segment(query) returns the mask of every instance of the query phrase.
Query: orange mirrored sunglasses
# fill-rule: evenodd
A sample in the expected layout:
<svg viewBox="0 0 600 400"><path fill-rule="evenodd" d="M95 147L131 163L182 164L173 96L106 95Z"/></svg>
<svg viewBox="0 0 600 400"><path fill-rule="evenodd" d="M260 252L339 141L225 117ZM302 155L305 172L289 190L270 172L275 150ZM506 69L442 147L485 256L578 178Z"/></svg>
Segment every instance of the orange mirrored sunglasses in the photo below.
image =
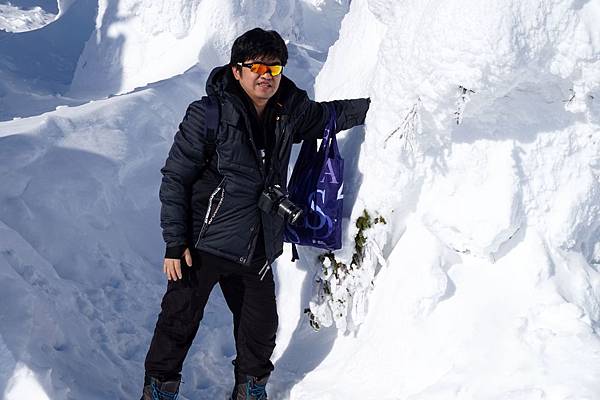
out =
<svg viewBox="0 0 600 400"><path fill-rule="evenodd" d="M268 71L272 76L276 76L282 73L284 67L280 64L268 65L261 63L248 63L248 64L239 62L237 65L248 68L253 72L262 75Z"/></svg>

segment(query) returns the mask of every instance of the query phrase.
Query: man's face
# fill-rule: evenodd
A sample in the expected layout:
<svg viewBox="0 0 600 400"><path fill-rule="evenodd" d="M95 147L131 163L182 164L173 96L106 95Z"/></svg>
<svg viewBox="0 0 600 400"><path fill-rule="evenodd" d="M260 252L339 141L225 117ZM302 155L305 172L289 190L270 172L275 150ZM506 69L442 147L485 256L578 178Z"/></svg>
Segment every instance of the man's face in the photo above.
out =
<svg viewBox="0 0 600 400"><path fill-rule="evenodd" d="M281 79L281 74L274 76L268 71L261 75L250 70L250 68L244 67L239 68L236 66L232 66L232 69L234 76L239 82L244 90L255 104L264 104L275 94L279 86ZM258 57L255 59L246 60L243 64L261 63L268 65L280 64L280 60L276 58Z"/></svg>

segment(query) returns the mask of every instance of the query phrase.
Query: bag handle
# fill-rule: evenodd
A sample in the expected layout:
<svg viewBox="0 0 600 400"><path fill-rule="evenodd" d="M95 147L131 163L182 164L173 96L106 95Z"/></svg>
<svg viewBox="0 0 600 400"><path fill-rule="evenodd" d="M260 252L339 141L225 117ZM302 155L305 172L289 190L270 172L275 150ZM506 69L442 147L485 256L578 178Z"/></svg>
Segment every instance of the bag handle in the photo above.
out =
<svg viewBox="0 0 600 400"><path fill-rule="evenodd" d="M339 155L339 151L336 138L336 116L335 107L330 103L325 104L325 105L329 112L329 118L326 126L324 130L324 134L323 141L321 147L325 158L324 163L329 156L330 158L330 151L333 151L333 156Z"/></svg>

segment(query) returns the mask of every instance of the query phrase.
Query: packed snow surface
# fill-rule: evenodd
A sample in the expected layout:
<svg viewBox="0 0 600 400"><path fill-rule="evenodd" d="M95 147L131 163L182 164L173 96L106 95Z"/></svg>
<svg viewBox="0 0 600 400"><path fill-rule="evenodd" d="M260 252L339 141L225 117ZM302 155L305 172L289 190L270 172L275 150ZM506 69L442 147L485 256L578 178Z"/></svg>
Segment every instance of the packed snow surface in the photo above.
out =
<svg viewBox="0 0 600 400"><path fill-rule="evenodd" d="M63 1L53 22L30 32L0 32L0 153L0 396L5 400L130 399L140 395L144 361L166 283L161 268L164 248L158 223L160 170L187 104L203 95L205 80L212 67L227 63L232 39L255 25L278 30L287 39L291 59L284 73L320 100L369 96L372 101L365 125L338 136L345 161L345 245L334 258L348 267L333 274L331 260L318 261L318 250L302 249L296 265L284 253L275 266L280 324L269 393L272 399L475 400L597 400L600 396L600 125L600 5L597 0L465 0L436 2L379 0L270 0ZM214 291L196 340L183 367L182 399L226 399L233 383L231 360L235 357L231 317L219 290ZM361 265L349 267L355 250L356 222L367 210L373 224L362 232L366 238ZM307 323L309 314L321 329L317 332Z"/></svg>

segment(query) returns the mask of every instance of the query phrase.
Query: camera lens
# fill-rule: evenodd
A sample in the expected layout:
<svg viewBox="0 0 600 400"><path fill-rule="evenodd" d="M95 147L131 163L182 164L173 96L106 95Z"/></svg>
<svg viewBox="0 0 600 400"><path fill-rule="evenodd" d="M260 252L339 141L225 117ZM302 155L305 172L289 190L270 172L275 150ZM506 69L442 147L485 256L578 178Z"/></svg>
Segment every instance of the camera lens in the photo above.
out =
<svg viewBox="0 0 600 400"><path fill-rule="evenodd" d="M300 209L299 208L296 212L290 215L289 222L292 225L298 225L300 222L301 218L303 215L303 211Z"/></svg>
<svg viewBox="0 0 600 400"><path fill-rule="evenodd" d="M298 223L303 213L302 209L298 207L292 202L288 198L283 198L279 204L278 210L278 214L289 222L290 224L295 225Z"/></svg>

